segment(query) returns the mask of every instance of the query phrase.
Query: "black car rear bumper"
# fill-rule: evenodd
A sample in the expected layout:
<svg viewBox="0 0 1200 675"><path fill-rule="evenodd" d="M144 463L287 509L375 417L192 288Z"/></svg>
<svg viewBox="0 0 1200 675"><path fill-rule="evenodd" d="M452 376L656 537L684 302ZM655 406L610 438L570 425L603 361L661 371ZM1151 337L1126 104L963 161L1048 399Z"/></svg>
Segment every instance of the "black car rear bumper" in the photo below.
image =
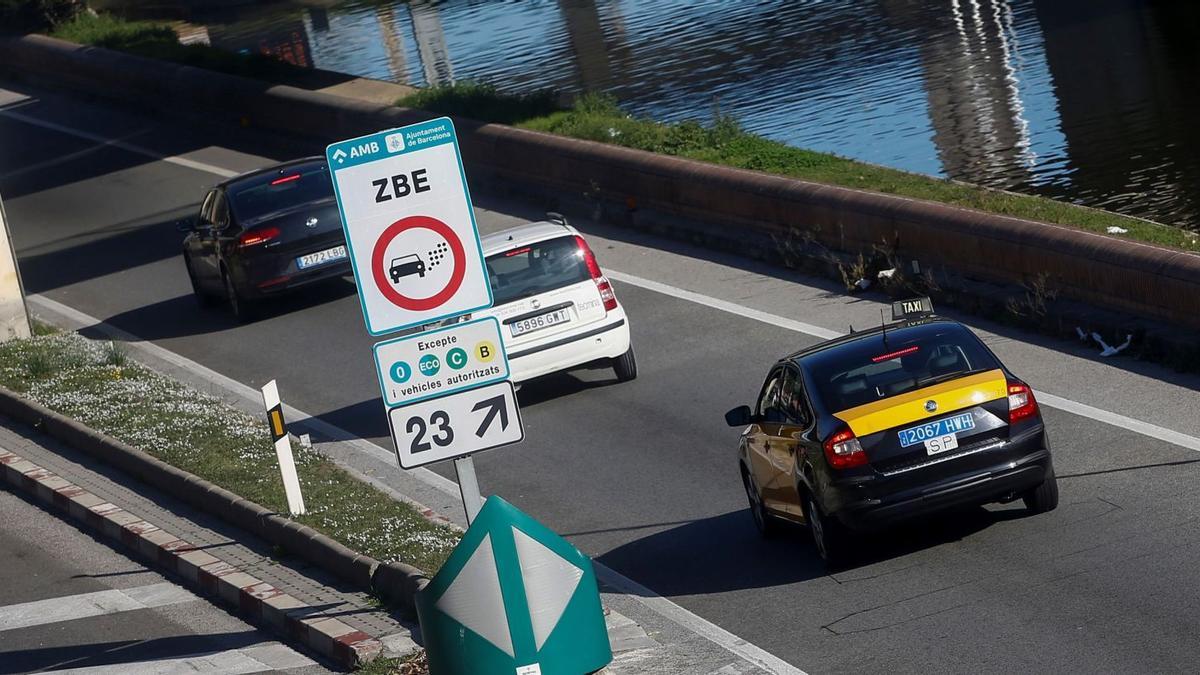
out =
<svg viewBox="0 0 1200 675"><path fill-rule="evenodd" d="M826 507L842 522L856 531L878 529L899 521L960 505L981 504L1013 497L1039 485L1053 472L1052 459L1042 429L1037 429L1035 433L1027 433L986 452L987 460L982 467L978 457L969 463L970 469L957 472L953 470L955 459L950 459L942 465L914 471L912 476L876 476L869 480L835 481L828 488L830 492L825 497ZM931 476L925 483L919 482L923 471Z"/></svg>
<svg viewBox="0 0 1200 675"><path fill-rule="evenodd" d="M292 273L282 277L250 278L244 277L240 290L247 299L261 299L286 293L306 285L314 283L351 275L353 271L348 260L343 260L322 265L318 267Z"/></svg>

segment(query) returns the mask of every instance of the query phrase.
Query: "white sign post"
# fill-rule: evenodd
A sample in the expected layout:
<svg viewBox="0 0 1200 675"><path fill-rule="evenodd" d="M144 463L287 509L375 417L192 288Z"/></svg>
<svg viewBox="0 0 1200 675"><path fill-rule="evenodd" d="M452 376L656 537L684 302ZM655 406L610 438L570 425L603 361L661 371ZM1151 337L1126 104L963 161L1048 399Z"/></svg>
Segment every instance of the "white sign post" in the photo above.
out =
<svg viewBox="0 0 1200 675"><path fill-rule="evenodd" d="M366 325L370 335L381 335L456 317L491 306L493 299L453 123L448 117L331 144L326 151ZM483 505L470 453L519 442L525 437L497 320L483 319L378 343L373 352L400 466L406 469L453 458L469 524Z"/></svg>
<svg viewBox="0 0 1200 675"><path fill-rule="evenodd" d="M275 380L271 380L261 389L265 406L267 410L268 422L276 451L289 510L293 516L304 515L306 511L290 442L282 412L282 406Z"/></svg>

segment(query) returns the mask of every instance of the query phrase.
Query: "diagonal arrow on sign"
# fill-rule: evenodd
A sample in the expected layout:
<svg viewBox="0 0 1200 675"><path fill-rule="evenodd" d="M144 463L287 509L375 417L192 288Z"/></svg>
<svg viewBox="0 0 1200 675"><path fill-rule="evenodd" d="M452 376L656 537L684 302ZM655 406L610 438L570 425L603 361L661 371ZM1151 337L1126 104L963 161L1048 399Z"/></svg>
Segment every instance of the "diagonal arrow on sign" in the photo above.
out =
<svg viewBox="0 0 1200 675"><path fill-rule="evenodd" d="M501 431L506 430L508 426L508 416L505 396L501 395L481 401L472 408L472 412L477 412L486 408L487 412L476 433L476 435L482 439L498 414L500 418Z"/></svg>

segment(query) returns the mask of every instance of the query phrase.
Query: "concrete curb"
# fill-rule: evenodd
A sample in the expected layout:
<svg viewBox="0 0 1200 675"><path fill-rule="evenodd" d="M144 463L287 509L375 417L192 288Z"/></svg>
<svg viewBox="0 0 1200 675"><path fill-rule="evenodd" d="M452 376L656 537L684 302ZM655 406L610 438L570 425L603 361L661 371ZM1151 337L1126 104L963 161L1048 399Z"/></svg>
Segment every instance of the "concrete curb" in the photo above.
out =
<svg viewBox="0 0 1200 675"><path fill-rule="evenodd" d="M373 558L357 553L329 537L130 446L0 387L0 413L39 429L48 435L101 460L203 511L213 514L334 574L358 588L371 591L408 613L414 610L413 598L428 582L427 574L416 568L402 563L382 564Z"/></svg>
<svg viewBox="0 0 1200 675"><path fill-rule="evenodd" d="M296 598L210 555L187 541L7 450L0 448L0 480L55 509L113 543L119 543L143 559L183 580L186 585L215 600L240 616L289 640L300 644L341 667L351 669L380 655L384 646L379 640L334 618L309 616L312 609Z"/></svg>

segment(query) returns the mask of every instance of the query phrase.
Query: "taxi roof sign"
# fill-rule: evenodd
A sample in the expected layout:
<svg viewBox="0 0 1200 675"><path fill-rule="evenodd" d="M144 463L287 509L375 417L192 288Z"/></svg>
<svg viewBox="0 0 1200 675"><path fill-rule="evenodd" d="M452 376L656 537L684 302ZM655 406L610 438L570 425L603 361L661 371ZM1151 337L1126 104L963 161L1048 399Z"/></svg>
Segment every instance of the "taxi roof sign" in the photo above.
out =
<svg viewBox="0 0 1200 675"><path fill-rule="evenodd" d="M892 316L893 320L904 320L928 317L934 313L931 299L926 296L892 302Z"/></svg>

